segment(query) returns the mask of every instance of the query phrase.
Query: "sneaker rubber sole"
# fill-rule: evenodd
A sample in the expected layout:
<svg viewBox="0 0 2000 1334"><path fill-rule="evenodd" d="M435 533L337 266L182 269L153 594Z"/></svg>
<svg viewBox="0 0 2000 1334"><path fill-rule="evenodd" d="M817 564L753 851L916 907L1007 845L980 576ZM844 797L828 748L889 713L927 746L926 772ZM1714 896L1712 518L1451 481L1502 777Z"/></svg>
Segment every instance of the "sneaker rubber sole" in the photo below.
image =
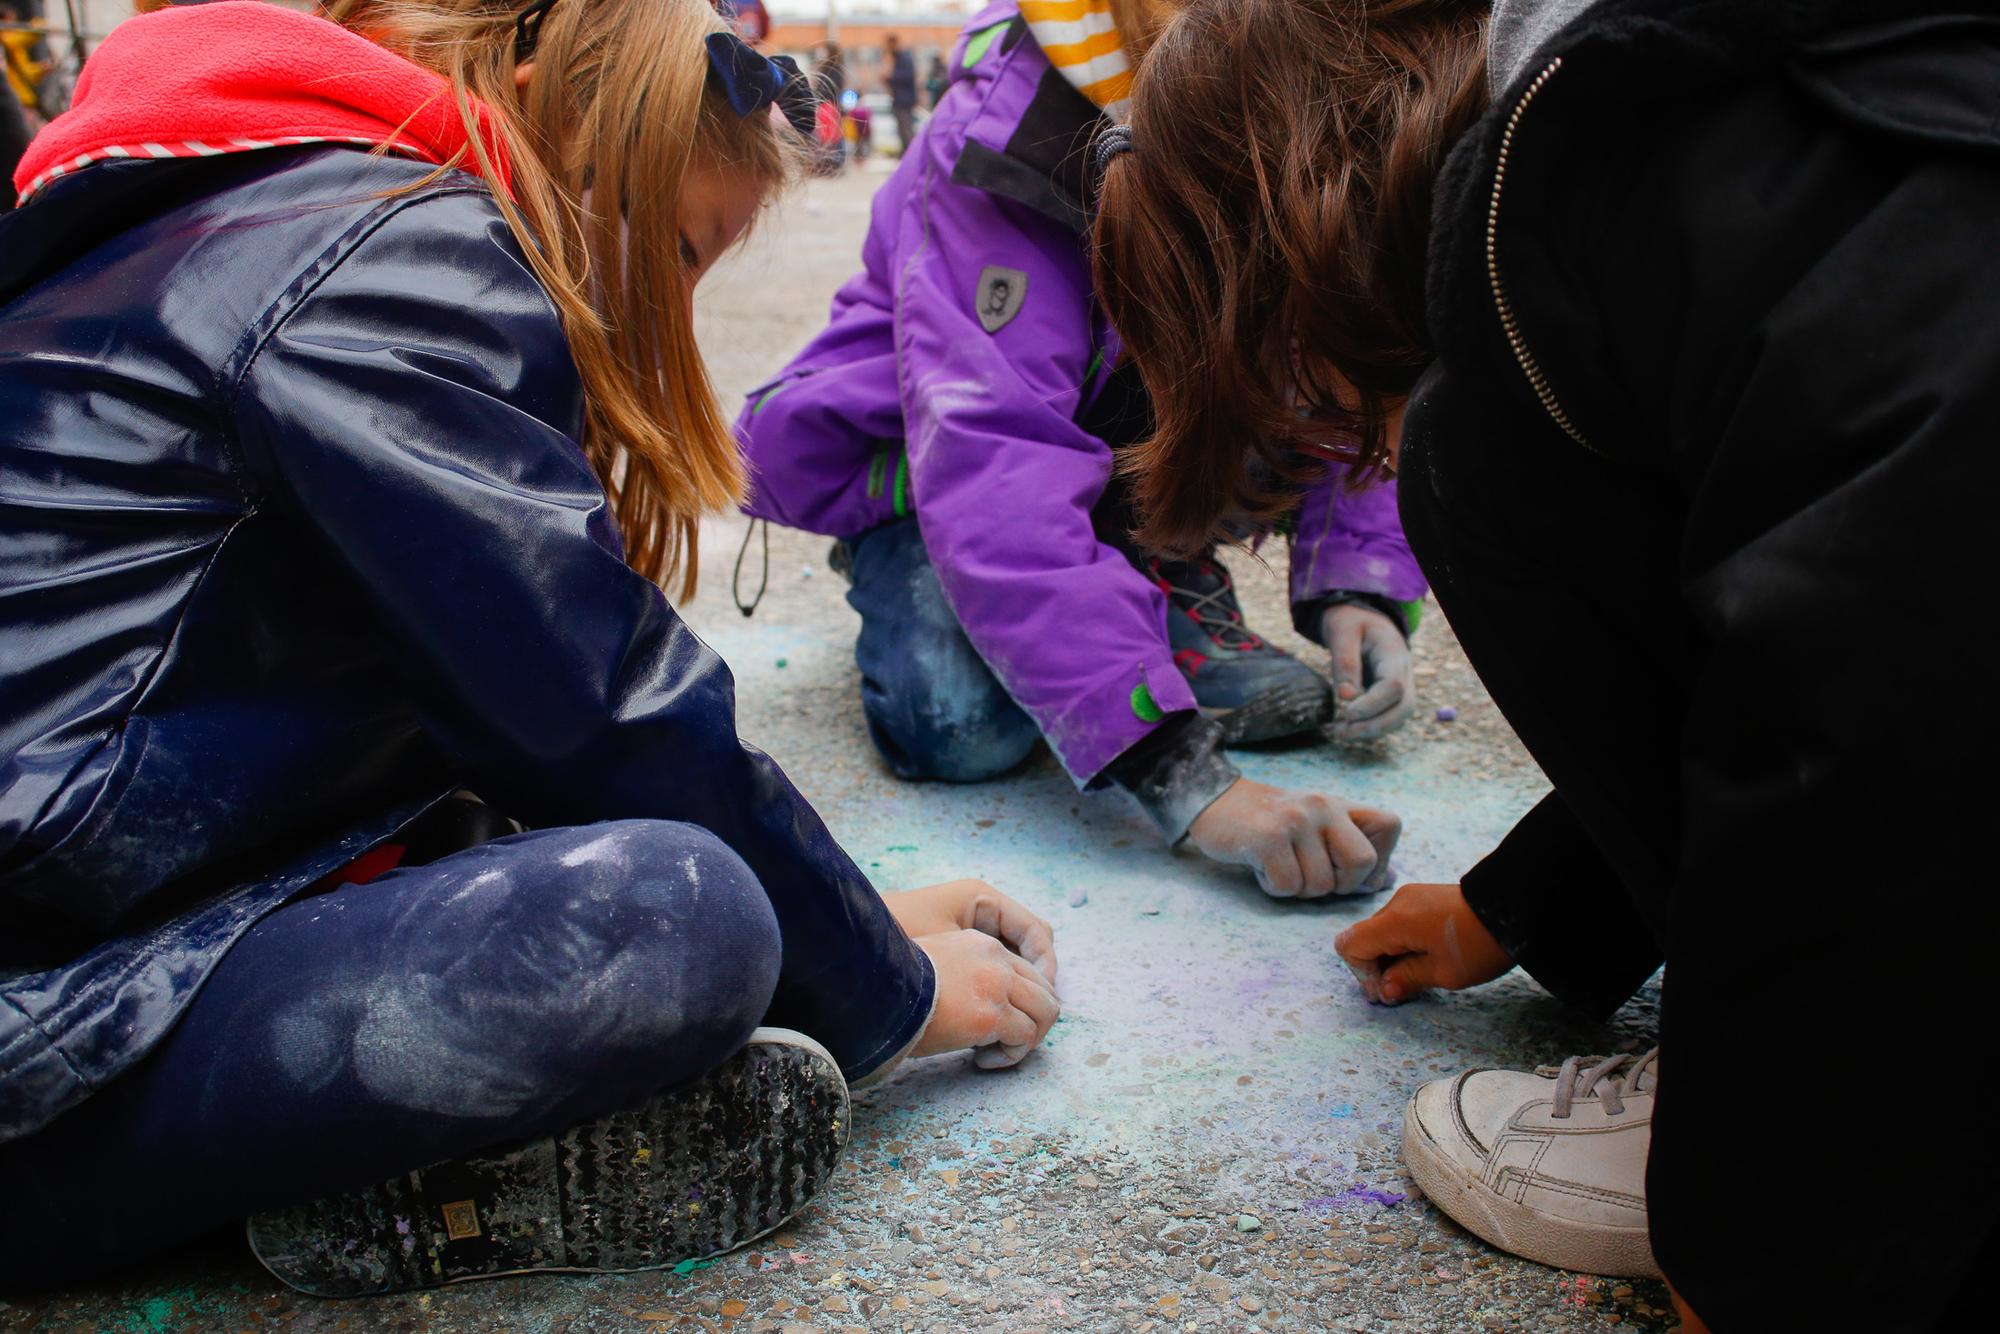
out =
<svg viewBox="0 0 2000 1334"><path fill-rule="evenodd" d="M1457 1223L1499 1250L1560 1270L1608 1277L1661 1279L1646 1229L1614 1227L1561 1218L1514 1201L1486 1187L1478 1177L1469 1174L1435 1143L1422 1124L1413 1101L1406 1109L1402 1141L1403 1164L1429 1200Z"/></svg>
<svg viewBox="0 0 2000 1334"><path fill-rule="evenodd" d="M1331 690L1322 683L1308 682L1284 687L1259 696L1233 710L1202 709L1202 714L1221 724L1223 745L1253 744L1303 734L1329 725L1335 718Z"/></svg>
<svg viewBox="0 0 2000 1334"><path fill-rule="evenodd" d="M532 1271L617 1272L653 1269L717 1255L766 1235L797 1214L832 1176L848 1138L849 1094L836 1062L818 1043L790 1030L759 1029L745 1049L689 1087L537 1140L438 1164L352 1193L260 1214L248 1222L249 1243L260 1261L285 1284L315 1296L353 1296L409 1290Z"/></svg>

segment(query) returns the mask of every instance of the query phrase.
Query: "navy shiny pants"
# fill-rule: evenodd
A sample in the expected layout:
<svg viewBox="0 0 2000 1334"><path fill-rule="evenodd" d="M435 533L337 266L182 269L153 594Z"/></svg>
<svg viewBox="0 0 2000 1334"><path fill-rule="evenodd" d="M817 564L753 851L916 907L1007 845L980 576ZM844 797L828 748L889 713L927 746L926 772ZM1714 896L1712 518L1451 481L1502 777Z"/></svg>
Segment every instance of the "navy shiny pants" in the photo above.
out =
<svg viewBox="0 0 2000 1334"><path fill-rule="evenodd" d="M851 564L848 600L863 619L856 647L864 713L872 740L893 772L904 779L976 782L999 776L1022 762L1041 737L1033 720L1016 704L966 636L939 583L914 518L883 525L846 542Z"/></svg>
<svg viewBox="0 0 2000 1334"><path fill-rule="evenodd" d="M780 931L764 891L738 856L703 829L670 821L626 821L516 835L290 904L258 924L224 957L176 1028L145 1061L37 1134L0 1147L0 1287L90 1275L263 1209L346 1190L496 1143L548 1133L694 1080L740 1048L766 1011L780 971Z"/></svg>

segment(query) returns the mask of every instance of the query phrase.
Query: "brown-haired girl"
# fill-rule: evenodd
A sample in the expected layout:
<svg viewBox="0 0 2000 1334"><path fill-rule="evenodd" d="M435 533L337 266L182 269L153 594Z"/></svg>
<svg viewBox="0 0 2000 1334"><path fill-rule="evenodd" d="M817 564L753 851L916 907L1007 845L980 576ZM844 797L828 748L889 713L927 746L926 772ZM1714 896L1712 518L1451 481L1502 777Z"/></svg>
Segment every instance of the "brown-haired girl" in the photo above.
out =
<svg viewBox="0 0 2000 1334"><path fill-rule="evenodd" d="M987 1065L1019 1060L1057 1016L1048 926L972 881L880 898L772 761L737 739L729 672L675 617L655 581L690 582L696 516L738 498L741 466L694 347L690 290L787 175L813 110L798 73L743 46L702 0L334 0L319 18L264 4L222 3L137 17L107 39L16 175L23 206L0 222L0 1285L84 1276L246 1214L259 1256L286 1281L318 1293L372 1292L526 1269L632 1269L710 1254L770 1230L822 1186L847 1134L847 1081L878 1076L904 1055L978 1046Z"/></svg>
<svg viewBox="0 0 2000 1334"><path fill-rule="evenodd" d="M1477 669L1556 789L1460 885L1412 885L1337 943L1381 1001L1485 982L1518 963L1561 997L1608 1012L1667 960L1660 1050L1526 1074L1478 1071L1419 1089L1405 1121L1405 1160L1434 1203L1492 1242L1556 1266L1615 1275L1665 1271L1691 1328L1770 1329L1771 1274L1784 1273L1784 1326L1954 1329L1977 1318L2000 1154L1979 1115L1929 1091L1961 1063L1988 999L1982 970L1929 936L1984 942L2000 927L1990 880L1989 784L1966 780L1966 761L2000 742L1990 711L1991 655L1935 640L1960 609L2000 599L2000 570L1979 545L1999 476L1991 437L2000 413L2000 276L1991 233L2000 209L2000 30L1988 5L1842 0L1366 0L1197 0L1161 33L1133 87L1129 141L1108 143L1094 256L1102 297L1154 396L1159 429L1131 464L1152 544L1191 549L1233 511L1270 512L1318 467L1300 447L1350 425L1399 482L1405 529ZM1922 888L1921 909L1876 926L1882 888ZM1870 1186L1890 1180L1950 1183L1904 1208Z"/></svg>
<svg viewBox="0 0 2000 1334"><path fill-rule="evenodd" d="M1172 847L1184 844L1220 864L1245 867L1275 897L1377 892L1391 883L1397 818L1324 792L1290 791L1246 778L1223 747L1300 736L1367 742L1395 730L1415 707L1410 641L1425 586L1397 522L1393 488L1353 488L1342 475L1288 501L1293 625L1328 648L1335 684L1251 629L1227 569L1207 554L1175 561L1132 547L1126 490L1115 482L1114 459L1151 421L1144 391L1130 367L1109 368L1117 343L1093 297L1088 254L1090 143L1120 119L1131 72L1171 0L989 0L954 45L952 88L874 199L861 270L835 296L827 325L744 406L737 427L755 479L752 515L837 538L836 559L862 623L855 649L868 734L889 769L906 781L984 782L1012 770L1045 740L1079 788L1126 791Z"/></svg>

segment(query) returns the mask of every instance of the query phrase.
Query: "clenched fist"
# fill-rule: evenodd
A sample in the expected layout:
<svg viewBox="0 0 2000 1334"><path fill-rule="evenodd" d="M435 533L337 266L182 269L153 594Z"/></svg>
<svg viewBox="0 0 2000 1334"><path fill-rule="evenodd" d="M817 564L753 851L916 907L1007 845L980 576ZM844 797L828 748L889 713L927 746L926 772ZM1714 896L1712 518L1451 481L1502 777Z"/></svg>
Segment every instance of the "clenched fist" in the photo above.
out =
<svg viewBox="0 0 2000 1334"><path fill-rule="evenodd" d="M1217 861L1251 867L1264 891L1275 897L1314 897L1377 892L1392 883L1390 858L1400 834L1400 820L1392 814L1317 793L1295 793L1240 778L1195 820L1188 833L1197 849Z"/></svg>
<svg viewBox="0 0 2000 1334"><path fill-rule="evenodd" d="M1054 990L1057 967L1052 928L1044 919L982 881L968 879L882 896L902 928L931 959L936 976L937 996L932 1018L910 1054L924 1056L972 1047L976 1064L986 1069L1015 1065L1045 1037L1061 1011Z"/></svg>

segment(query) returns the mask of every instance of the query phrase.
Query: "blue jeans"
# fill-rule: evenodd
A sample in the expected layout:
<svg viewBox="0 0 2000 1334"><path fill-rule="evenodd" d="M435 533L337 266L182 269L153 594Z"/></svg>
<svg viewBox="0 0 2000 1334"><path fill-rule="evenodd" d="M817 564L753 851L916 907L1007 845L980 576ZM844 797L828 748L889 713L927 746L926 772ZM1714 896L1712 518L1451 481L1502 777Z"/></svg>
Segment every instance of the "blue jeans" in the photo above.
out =
<svg viewBox="0 0 2000 1334"><path fill-rule="evenodd" d="M894 773L905 779L977 782L1000 776L1024 760L1040 738L1036 724L1013 700L966 636L939 583L914 517L877 527L846 543L851 561L849 601L863 620L856 646L864 713L872 740Z"/></svg>
<svg viewBox="0 0 2000 1334"><path fill-rule="evenodd" d="M142 1062L41 1131L0 1147L0 1289L89 1275L257 1211L337 1193L502 1142L548 1134L693 1081L741 1047L768 1008L782 962L778 923L764 891L740 857L705 830L683 823L634 820L527 832L288 904L259 923L224 956L170 1035Z"/></svg>

